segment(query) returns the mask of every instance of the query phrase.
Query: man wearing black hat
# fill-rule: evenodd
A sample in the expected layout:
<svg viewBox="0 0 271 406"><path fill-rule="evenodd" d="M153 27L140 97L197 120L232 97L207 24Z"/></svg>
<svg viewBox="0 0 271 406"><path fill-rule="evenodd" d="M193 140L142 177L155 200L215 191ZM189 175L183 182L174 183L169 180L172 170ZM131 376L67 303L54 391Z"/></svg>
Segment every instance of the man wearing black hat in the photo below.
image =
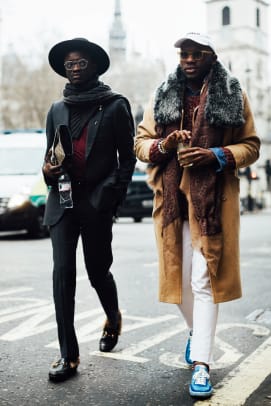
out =
<svg viewBox="0 0 271 406"><path fill-rule="evenodd" d="M139 125L135 143L136 154L140 160L149 163L149 182L154 190L154 218L159 257L159 297L162 302L173 303L178 305L189 329L189 333L185 353L185 362L193 368L189 392L191 396L201 398L212 396L213 391L210 376L219 303L230 301L241 297L240 267L239 258L239 191L238 168L249 166L259 158L260 141L256 133L253 117L246 94L242 90L239 81L219 62L212 39L205 33L190 32L176 42L175 46L179 51L179 63L175 71L157 88L154 99L146 110L142 121Z"/></svg>
<svg viewBox="0 0 271 406"><path fill-rule="evenodd" d="M47 140L47 147L43 169L44 178L50 189L43 222L50 227L50 236L52 241L54 266L53 271L53 290L61 356L49 369L49 379L56 381L65 380L76 372L79 364L79 349L74 326L74 309L76 278L76 252L79 236L81 235L85 264L91 284L95 289L107 317L99 344L100 351L110 352L117 343L121 328L121 314L119 309L116 285L110 270L112 262L112 220L118 206L124 199L134 168L136 159L133 150L134 123L128 100L121 95L112 92L109 86L103 84L98 77L109 68L110 61L107 53L99 46L83 38L77 38L57 43L49 52L49 62L54 71L68 80L63 92L63 99L52 104L47 116L46 130ZM55 135L61 135L65 157L64 161L52 159L53 155L57 157L57 149L52 148ZM68 205L65 199L68 192Z"/></svg>

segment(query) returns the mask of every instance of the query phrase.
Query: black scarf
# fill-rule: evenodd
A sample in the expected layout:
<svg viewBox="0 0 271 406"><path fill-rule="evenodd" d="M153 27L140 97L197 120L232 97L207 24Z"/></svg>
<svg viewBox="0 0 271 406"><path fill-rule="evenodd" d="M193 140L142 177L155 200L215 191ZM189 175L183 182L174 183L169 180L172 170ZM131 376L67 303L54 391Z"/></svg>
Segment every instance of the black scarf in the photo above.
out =
<svg viewBox="0 0 271 406"><path fill-rule="evenodd" d="M117 95L113 93L110 87L99 81L97 77L96 77L83 84L78 85L74 85L70 83L66 83L64 90L63 89L64 102L70 105L77 105L82 104L95 105L103 103L108 100Z"/></svg>
<svg viewBox="0 0 271 406"><path fill-rule="evenodd" d="M108 102L120 96L116 93L112 92L111 88L98 80L97 76L86 83L79 85L74 85L70 83L67 83L63 91L64 101L69 107L70 111L70 128L73 139L79 138L85 126L100 105Z"/></svg>

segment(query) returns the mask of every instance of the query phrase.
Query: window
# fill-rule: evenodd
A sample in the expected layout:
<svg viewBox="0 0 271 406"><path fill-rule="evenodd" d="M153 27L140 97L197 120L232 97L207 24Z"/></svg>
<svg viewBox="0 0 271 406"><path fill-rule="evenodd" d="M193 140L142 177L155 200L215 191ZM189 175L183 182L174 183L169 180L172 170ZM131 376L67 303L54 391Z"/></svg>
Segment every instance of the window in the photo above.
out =
<svg viewBox="0 0 271 406"><path fill-rule="evenodd" d="M228 25L230 25L230 8L227 6L223 8L222 13L222 24L223 26Z"/></svg>

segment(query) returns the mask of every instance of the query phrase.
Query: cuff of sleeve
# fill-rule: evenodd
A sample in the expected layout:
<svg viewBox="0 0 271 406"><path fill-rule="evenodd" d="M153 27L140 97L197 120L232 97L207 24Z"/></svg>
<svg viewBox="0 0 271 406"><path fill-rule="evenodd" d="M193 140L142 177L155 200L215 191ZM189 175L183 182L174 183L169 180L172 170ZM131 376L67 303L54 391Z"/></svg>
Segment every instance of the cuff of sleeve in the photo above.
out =
<svg viewBox="0 0 271 406"><path fill-rule="evenodd" d="M235 169L236 168L236 164L235 159L232 153L228 148L222 147L223 150L226 158L227 164L227 168L231 169Z"/></svg>
<svg viewBox="0 0 271 406"><path fill-rule="evenodd" d="M149 156L151 162L154 163L158 163L163 161L168 158L168 153L162 153L160 149L159 148L159 142L163 139L161 138L156 140L155 140L151 146Z"/></svg>
<svg viewBox="0 0 271 406"><path fill-rule="evenodd" d="M215 155L217 159L218 169L217 167L216 172L220 172L226 167L232 169L234 169L236 167L235 160L230 150L224 147L212 147L214 148L210 148L210 149Z"/></svg>

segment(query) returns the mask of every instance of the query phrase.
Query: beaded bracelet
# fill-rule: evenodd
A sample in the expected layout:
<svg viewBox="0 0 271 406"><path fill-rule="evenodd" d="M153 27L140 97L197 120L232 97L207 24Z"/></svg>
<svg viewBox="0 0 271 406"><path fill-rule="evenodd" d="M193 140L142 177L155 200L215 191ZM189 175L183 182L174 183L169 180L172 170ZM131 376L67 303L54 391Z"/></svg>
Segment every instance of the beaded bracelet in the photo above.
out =
<svg viewBox="0 0 271 406"><path fill-rule="evenodd" d="M164 147L162 143L163 141L163 139L162 139L158 142L157 147L158 149L161 154L168 154L168 152Z"/></svg>

